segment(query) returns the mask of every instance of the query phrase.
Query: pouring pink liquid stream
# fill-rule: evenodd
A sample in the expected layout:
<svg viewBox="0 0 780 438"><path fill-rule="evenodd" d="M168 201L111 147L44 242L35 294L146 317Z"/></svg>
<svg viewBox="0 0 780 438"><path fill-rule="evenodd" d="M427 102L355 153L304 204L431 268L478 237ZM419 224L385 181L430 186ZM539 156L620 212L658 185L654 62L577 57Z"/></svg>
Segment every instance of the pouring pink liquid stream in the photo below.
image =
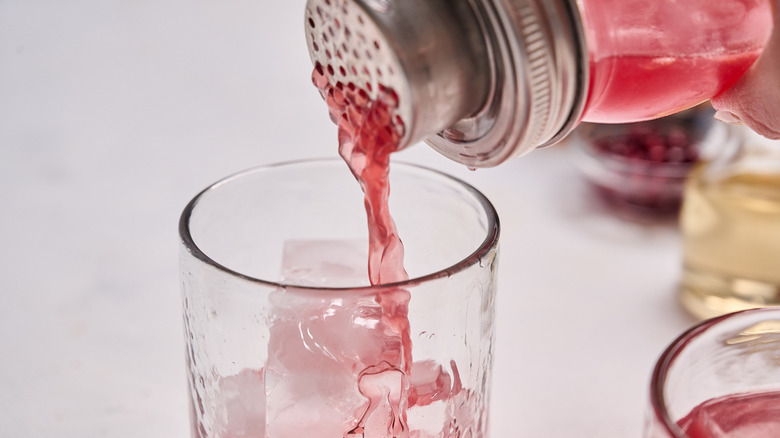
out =
<svg viewBox="0 0 780 438"><path fill-rule="evenodd" d="M393 115L399 104L395 91L380 85L376 99L371 99L365 90L350 83L345 85L339 81L333 86L328 79L333 74L317 64L312 75L313 82L328 105L330 117L338 126L339 152L363 190L369 235L368 275L372 285L387 284L407 280L408 276L403 266L404 249L388 206L390 190L389 181L390 155L397 150L405 128L401 118ZM370 403L356 425L345 437L375 438L386 437L427 437L419 431L409 431L407 423L407 408L426 406L438 401L446 401L458 397L460 407L469 406L469 392L463 390L456 365L451 361L449 371L431 361L413 362L408 309L411 294L402 288L393 288L379 293L375 298L382 310L382 324L390 331L386 335L397 340L386 345L396 345L401 351L390 348L382 352L382 362L362 370L358 380L359 391ZM460 436L459 427L454 420L435 436L445 438ZM391 419L387 421L371 420L372 413L375 417ZM390 416L375 414L384 408ZM460 418L461 423L468 424L465 418Z"/></svg>
<svg viewBox="0 0 780 438"><path fill-rule="evenodd" d="M326 294L297 291L293 287L279 292L275 305L276 318L270 329L268 364L261 372L246 371L222 383L223 387L256 387L255 395L246 395L243 405L250 405L259 396L264 395L264 404L253 408L258 414L250 422L239 416L226 429L238 430L229 437L271 436L275 438L324 437L371 438L446 438L460 436L460 423L469 424L464 415L473 398L464 390L454 360L446 367L432 361L413 362L408 309L411 294L402 288L382 288L368 297L355 292ZM390 154L396 151L404 128L402 121L391 116L399 103L393 90L381 88L376 99L370 99L368 93L353 84L330 84L328 73L318 65L311 77L328 105L332 119L338 126L339 151L364 191L369 235L368 275L372 285L395 283L408 279L403 266L403 247L388 207ZM454 411L434 421L437 432L410 430L407 420L409 409L425 407L438 402L449 403ZM333 252L309 243L307 255ZM292 258L300 248L289 251ZM356 324L355 317L365 322Z"/></svg>
<svg viewBox="0 0 780 438"><path fill-rule="evenodd" d="M331 85L327 73L321 65L316 65L311 78L328 106L331 118L338 126L339 153L347 164L363 190L369 235L368 275L372 285L400 282L409 279L403 265L403 246L388 207L390 154L397 150L404 126L400 119L392 119L393 111L398 107L398 98L392 89L380 88L377 99L371 99L366 91L351 83ZM411 341L407 315L410 296L406 290L396 289L381 293L376 298L382 309L383 322L399 340L400 351L385 351L383 361L362 371L358 383L360 391L369 401L366 415L380 406L384 392L389 389L388 403L393 419L388 430L378 430L367 435L379 437L391 432L393 437L407 436L406 413L409 396L409 378L411 371ZM363 436L368 432L365 414L347 436Z"/></svg>
<svg viewBox="0 0 780 438"><path fill-rule="evenodd" d="M322 66L317 65L312 75L313 82L328 105L330 117L338 126L339 153L346 162L364 192L369 234L369 257L368 266L369 278L372 285L393 283L409 279L403 267L403 246L390 213L388 203L390 188L388 179L389 175L390 155L397 150L404 130L403 120L392 116L398 105L398 98L393 90L380 86L377 98L372 100L367 92L351 83L345 85L339 82L334 86L330 84L328 74Z"/></svg>

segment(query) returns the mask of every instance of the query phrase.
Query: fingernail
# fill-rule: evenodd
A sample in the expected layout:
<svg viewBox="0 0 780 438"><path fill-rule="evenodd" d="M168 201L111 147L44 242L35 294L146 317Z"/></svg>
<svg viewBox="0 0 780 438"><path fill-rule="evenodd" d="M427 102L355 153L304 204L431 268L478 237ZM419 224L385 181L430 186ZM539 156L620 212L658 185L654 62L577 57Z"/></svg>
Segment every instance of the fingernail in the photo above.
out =
<svg viewBox="0 0 780 438"><path fill-rule="evenodd" d="M733 124L737 124L741 125L743 123L739 117L735 114L731 112L723 110L719 110L714 114L714 118L723 122Z"/></svg>

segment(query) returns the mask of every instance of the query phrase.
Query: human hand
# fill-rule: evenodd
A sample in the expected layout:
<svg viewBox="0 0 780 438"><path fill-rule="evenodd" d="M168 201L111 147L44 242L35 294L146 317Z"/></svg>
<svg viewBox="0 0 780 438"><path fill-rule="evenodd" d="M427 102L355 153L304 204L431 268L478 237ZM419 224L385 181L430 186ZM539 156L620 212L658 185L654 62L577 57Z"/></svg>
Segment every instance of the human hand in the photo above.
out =
<svg viewBox="0 0 780 438"><path fill-rule="evenodd" d="M773 0L774 29L769 41L761 55L736 84L721 94L712 99L712 105L717 111L714 117L727 123L740 123L746 125L754 131L763 136L772 139L780 139L780 0Z"/></svg>

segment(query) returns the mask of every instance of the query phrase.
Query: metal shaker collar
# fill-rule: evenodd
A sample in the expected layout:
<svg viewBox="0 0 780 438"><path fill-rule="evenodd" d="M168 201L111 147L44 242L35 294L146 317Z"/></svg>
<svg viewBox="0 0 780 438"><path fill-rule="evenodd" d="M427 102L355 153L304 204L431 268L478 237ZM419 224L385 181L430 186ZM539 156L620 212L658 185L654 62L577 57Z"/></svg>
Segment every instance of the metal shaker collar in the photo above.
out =
<svg viewBox="0 0 780 438"><path fill-rule="evenodd" d="M391 0L309 0L306 7L306 38L312 62L327 69L331 81L355 84L375 97L380 85L395 90L400 102L397 112L407 128L400 145L404 147L423 140L445 156L470 167L488 167L497 165L511 157L557 141L576 126L583 110L588 78L587 57L579 14L573 0L437 0L415 1Z"/></svg>

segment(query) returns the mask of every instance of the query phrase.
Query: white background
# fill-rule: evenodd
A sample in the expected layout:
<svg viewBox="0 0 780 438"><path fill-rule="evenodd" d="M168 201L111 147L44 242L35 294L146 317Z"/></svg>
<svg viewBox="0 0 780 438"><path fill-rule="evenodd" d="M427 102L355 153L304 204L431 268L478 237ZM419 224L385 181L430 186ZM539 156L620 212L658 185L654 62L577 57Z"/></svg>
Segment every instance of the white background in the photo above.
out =
<svg viewBox="0 0 780 438"><path fill-rule="evenodd" d="M311 68L303 38L303 0L70 0L0 0L0 437L119 438L187 437L189 433L177 263L177 219L182 208L200 189L219 178L244 168L284 160L336 154L336 133L308 76ZM498 333L491 416L492 437L638 437L641 433L649 377L654 361L668 343L694 321L679 308L674 297L680 270L679 236L674 224L640 224L617 217L593 199L571 164L566 144L529 154L494 169L471 172L417 144L395 158L443 169L475 185L495 203L502 221L502 249L499 278Z"/></svg>

